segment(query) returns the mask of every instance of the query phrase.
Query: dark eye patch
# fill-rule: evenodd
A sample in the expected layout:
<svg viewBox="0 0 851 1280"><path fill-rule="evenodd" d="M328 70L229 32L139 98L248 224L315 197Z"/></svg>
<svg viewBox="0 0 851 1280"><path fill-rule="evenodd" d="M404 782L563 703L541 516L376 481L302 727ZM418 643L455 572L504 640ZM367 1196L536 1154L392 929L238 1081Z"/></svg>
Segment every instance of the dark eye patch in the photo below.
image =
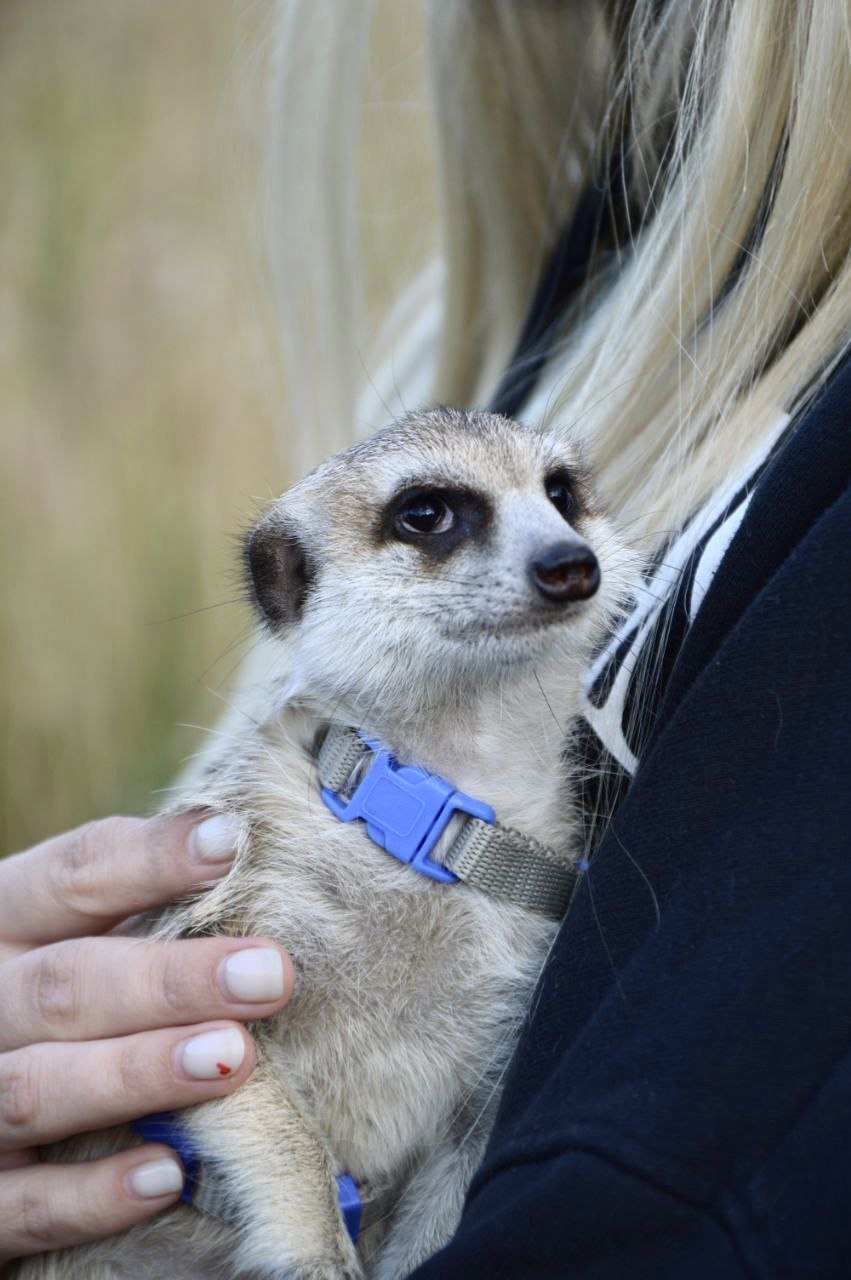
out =
<svg viewBox="0 0 851 1280"><path fill-rule="evenodd" d="M547 497L565 521L572 524L582 513L583 506L581 486L568 468L561 467L555 469L545 477L544 486Z"/></svg>
<svg viewBox="0 0 851 1280"><path fill-rule="evenodd" d="M492 517L491 505L483 495L473 490L461 487L425 484L405 487L388 504L382 513L378 534L379 542L404 542L415 546L428 556L438 559L449 554L466 540L484 537Z"/></svg>

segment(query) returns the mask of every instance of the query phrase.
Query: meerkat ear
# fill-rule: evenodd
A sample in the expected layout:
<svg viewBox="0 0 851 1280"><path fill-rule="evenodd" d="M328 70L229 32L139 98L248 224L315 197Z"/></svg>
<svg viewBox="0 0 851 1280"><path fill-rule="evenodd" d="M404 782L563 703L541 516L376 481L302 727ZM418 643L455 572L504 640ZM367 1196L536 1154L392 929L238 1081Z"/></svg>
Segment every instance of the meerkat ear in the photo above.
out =
<svg viewBox="0 0 851 1280"><path fill-rule="evenodd" d="M290 626L299 621L314 575L306 549L296 529L290 524L267 518L254 528L248 536L245 545L245 559L251 592L256 603L270 627L274 630Z"/></svg>

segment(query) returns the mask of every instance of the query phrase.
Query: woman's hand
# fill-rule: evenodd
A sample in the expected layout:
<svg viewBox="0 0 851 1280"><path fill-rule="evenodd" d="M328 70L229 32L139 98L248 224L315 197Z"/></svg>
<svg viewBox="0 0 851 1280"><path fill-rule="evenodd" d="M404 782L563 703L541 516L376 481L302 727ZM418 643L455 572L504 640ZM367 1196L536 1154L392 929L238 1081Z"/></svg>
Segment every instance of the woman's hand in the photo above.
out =
<svg viewBox="0 0 851 1280"><path fill-rule="evenodd" d="M103 1128L154 1112L187 1106L233 1092L246 1080L254 1065L253 1043L240 1023L268 1015L283 1007L293 987L293 969L284 950L266 939L224 938L162 942L104 935L127 916L172 900L227 872L233 852L233 833L226 817L194 814L146 819L113 818L93 823L0 862L0 1266L11 1258L83 1242L124 1230L175 1202L183 1186L183 1170L173 1150L150 1144L79 1165L39 1163L37 1147L70 1135Z"/></svg>

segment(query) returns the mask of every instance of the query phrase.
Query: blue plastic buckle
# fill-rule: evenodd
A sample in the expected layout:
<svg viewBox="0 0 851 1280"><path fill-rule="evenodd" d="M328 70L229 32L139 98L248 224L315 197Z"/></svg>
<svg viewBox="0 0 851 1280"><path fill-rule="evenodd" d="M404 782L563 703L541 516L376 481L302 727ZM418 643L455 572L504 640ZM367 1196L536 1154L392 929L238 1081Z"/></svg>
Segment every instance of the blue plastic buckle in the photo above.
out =
<svg viewBox="0 0 851 1280"><path fill-rule="evenodd" d="M199 1172L199 1162L197 1154L184 1129L176 1119L172 1112L151 1114L133 1121L130 1126L135 1133L146 1141L154 1143L161 1143L170 1147L178 1153L184 1166L185 1178L181 1199L184 1203L191 1204L194 1190Z"/></svg>
<svg viewBox="0 0 851 1280"><path fill-rule="evenodd" d="M400 765L381 744L364 736L364 740L375 754L373 763L348 802L328 788L321 788L322 799L333 814L342 822L364 819L370 838L389 853L421 874L442 883L454 883L458 878L454 873L432 860L430 854L454 814L460 812L493 824L496 814L491 807L457 790L445 780L416 766Z"/></svg>
<svg viewBox="0 0 851 1280"><path fill-rule="evenodd" d="M357 1244L360 1230L362 1211L362 1201L354 1180L349 1174L337 1175L336 1182L339 1207L348 1233L353 1244Z"/></svg>

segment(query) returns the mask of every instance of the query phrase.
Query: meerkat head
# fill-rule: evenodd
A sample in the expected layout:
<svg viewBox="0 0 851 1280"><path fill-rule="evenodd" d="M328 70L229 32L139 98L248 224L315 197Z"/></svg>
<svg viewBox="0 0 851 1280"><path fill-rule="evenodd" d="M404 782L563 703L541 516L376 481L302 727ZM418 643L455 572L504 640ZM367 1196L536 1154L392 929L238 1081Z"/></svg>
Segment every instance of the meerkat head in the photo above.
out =
<svg viewBox="0 0 851 1280"><path fill-rule="evenodd" d="M246 540L246 561L253 595L267 625L289 643L292 657L291 694L315 700L372 727L442 706L457 706L487 685L497 685L546 661L582 663L601 620L617 601L619 544L595 504L587 475L573 447L494 414L436 410L414 414L326 462L271 506Z"/></svg>

